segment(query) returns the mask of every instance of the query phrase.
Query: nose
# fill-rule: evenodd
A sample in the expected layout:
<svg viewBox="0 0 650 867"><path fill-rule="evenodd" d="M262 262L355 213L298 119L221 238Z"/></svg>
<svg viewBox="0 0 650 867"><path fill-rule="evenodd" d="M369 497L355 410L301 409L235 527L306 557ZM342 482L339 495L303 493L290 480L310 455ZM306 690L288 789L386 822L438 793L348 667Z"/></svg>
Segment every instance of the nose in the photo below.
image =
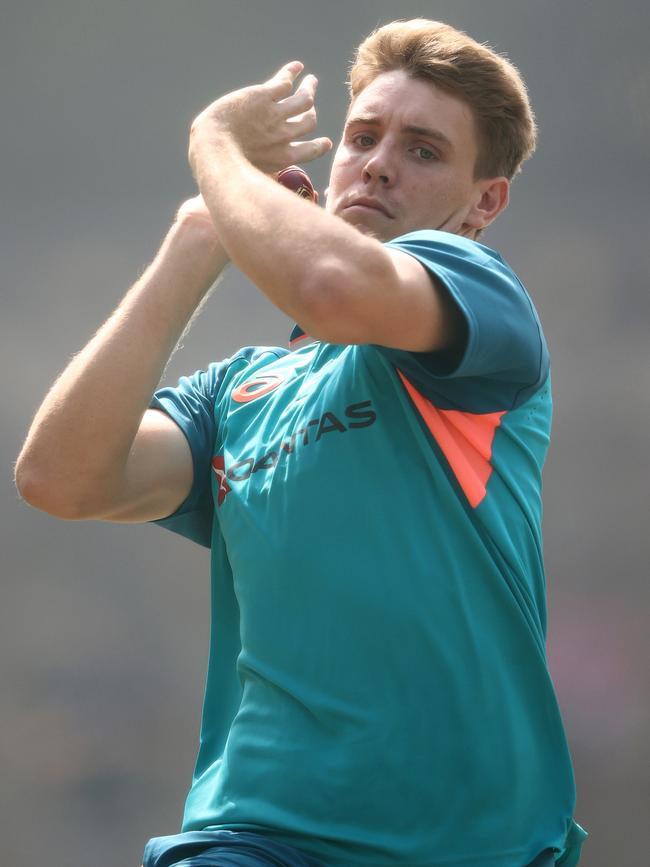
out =
<svg viewBox="0 0 650 867"><path fill-rule="evenodd" d="M391 186L395 181L395 175L396 173L394 163L385 147L378 145L368 155L368 157L363 167L363 178L366 183L377 181L383 186Z"/></svg>

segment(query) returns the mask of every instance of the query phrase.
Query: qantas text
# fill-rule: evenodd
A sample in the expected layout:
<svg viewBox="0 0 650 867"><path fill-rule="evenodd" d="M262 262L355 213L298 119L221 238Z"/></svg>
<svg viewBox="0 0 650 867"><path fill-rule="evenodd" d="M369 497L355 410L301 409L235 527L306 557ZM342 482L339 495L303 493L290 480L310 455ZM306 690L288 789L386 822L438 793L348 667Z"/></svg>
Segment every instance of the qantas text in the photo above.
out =
<svg viewBox="0 0 650 867"><path fill-rule="evenodd" d="M348 405L344 410L345 420L341 419L331 411L326 411L319 417L311 419L304 425L282 439L280 444L260 457L253 456L237 461L226 468L223 456L219 454L212 459L212 466L218 480L218 492L217 501L220 506L231 488L229 482L241 482L247 480L255 472L273 470L283 453L290 455L298 448L307 447L321 440L324 435L337 431L341 433L345 431L372 426L378 418L370 400L360 402Z"/></svg>

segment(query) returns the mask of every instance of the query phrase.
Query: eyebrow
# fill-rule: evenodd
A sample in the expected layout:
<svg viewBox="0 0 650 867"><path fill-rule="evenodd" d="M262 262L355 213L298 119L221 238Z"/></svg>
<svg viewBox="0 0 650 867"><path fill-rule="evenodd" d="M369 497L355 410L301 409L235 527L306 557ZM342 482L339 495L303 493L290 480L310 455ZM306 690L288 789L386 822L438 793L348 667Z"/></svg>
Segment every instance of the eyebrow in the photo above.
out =
<svg viewBox="0 0 650 867"><path fill-rule="evenodd" d="M415 125L406 125L402 127L402 131L411 134L418 135L435 140L442 145L452 149L453 145L449 138L439 130L432 128ZM377 117L373 115L353 115L346 120L346 127L352 125L362 125L381 126L381 120Z"/></svg>

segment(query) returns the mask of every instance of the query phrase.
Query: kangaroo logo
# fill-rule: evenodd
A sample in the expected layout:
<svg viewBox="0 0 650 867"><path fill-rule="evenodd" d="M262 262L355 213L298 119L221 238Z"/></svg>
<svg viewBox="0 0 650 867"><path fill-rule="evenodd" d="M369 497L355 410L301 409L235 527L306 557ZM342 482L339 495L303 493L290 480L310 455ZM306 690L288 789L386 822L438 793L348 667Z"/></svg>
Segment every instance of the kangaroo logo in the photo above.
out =
<svg viewBox="0 0 650 867"><path fill-rule="evenodd" d="M231 489L226 476L224 457L220 455L218 455L212 458L212 466L218 481L218 488L217 501L219 506L222 504L227 494Z"/></svg>

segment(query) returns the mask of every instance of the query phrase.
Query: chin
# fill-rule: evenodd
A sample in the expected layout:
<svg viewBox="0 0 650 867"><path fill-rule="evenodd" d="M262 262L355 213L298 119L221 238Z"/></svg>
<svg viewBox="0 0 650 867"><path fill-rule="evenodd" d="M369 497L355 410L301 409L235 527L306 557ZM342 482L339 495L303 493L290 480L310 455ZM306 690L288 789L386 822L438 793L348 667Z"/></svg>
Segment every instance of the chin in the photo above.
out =
<svg viewBox="0 0 650 867"><path fill-rule="evenodd" d="M369 226L362 224L351 224L359 231L364 235L383 242L384 241L389 239L384 237L379 231Z"/></svg>
<svg viewBox="0 0 650 867"><path fill-rule="evenodd" d="M345 216L339 215L347 224L356 229L363 234L374 239L384 242L391 239L382 234L378 229L363 222L349 219Z"/></svg>

